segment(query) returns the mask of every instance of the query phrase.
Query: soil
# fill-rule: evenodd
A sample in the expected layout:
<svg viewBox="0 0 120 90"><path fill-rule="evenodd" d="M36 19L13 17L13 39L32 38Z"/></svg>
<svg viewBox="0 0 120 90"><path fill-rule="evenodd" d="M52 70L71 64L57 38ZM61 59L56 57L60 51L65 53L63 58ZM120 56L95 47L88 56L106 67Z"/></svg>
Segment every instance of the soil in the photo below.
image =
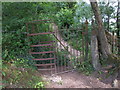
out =
<svg viewBox="0 0 120 90"><path fill-rule="evenodd" d="M112 88L111 82L112 83L111 77L107 78L101 78L105 75L103 74L99 76L95 71L92 75L88 76L87 76L83 74L76 71L71 71L73 72L69 72L56 75L51 76L49 75L42 75L44 80L47 81L46 88ZM113 80L113 77L112 78Z"/></svg>

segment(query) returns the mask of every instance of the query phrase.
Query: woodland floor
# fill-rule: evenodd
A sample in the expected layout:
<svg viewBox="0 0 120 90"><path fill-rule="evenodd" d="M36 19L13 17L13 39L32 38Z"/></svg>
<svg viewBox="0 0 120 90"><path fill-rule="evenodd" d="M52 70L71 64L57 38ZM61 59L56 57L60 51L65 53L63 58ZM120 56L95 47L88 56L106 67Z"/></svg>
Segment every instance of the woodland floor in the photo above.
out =
<svg viewBox="0 0 120 90"><path fill-rule="evenodd" d="M112 88L112 81L114 78L114 76L110 76L106 78L105 75L106 74L98 75L97 72L94 72L92 75L88 76L85 75L76 71L72 71L72 72L65 73L51 76L49 75L42 75L44 80L47 81L46 88Z"/></svg>

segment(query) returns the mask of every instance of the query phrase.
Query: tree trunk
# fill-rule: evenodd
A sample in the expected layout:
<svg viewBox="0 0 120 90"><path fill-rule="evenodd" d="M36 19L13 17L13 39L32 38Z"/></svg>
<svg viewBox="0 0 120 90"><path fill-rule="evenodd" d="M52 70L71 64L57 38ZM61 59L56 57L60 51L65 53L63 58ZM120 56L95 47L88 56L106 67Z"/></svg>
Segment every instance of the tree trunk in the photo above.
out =
<svg viewBox="0 0 120 90"><path fill-rule="evenodd" d="M91 42L91 54L92 60L92 64L95 70L99 70L101 66L99 60L99 55L98 44L97 35L97 31L95 30L94 21L92 21L93 31L92 29Z"/></svg>
<svg viewBox="0 0 120 90"><path fill-rule="evenodd" d="M93 11L95 16L96 22L98 26L98 38L100 42L100 48L102 56L102 57L107 59L111 54L111 53L107 40L105 33L105 31L103 25L102 19L98 5L96 1L97 0L90 0L90 1L92 8Z"/></svg>
<svg viewBox="0 0 120 90"><path fill-rule="evenodd" d="M117 27L117 39L118 53L119 57L120 55L120 0L118 0L118 4L117 13L117 21L116 19ZM120 62L118 62L118 67L116 68L117 74L117 79L115 79L113 83L114 87L115 88L119 88L120 86L120 63L119 65ZM120 58L117 59L120 60Z"/></svg>
<svg viewBox="0 0 120 90"><path fill-rule="evenodd" d="M110 13L109 9L107 15L108 16L107 25L107 29L109 32L109 25L110 19L110 15L109 11ZM109 8L109 3L108 1L107 7Z"/></svg>
<svg viewBox="0 0 120 90"><path fill-rule="evenodd" d="M118 55L120 55L120 0L118 0L118 4L117 15L117 32L118 44Z"/></svg>

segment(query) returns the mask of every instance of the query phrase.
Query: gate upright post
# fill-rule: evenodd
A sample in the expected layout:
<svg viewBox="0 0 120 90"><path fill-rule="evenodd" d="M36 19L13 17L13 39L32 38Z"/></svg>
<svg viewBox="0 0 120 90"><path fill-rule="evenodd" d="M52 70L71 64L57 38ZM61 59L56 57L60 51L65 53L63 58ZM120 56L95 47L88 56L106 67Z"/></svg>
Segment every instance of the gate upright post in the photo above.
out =
<svg viewBox="0 0 120 90"><path fill-rule="evenodd" d="M86 19L85 24L85 58L83 59L88 60L88 52L89 54L88 50L89 52L88 44L88 40L89 42L88 38L89 40L88 35L88 21Z"/></svg>

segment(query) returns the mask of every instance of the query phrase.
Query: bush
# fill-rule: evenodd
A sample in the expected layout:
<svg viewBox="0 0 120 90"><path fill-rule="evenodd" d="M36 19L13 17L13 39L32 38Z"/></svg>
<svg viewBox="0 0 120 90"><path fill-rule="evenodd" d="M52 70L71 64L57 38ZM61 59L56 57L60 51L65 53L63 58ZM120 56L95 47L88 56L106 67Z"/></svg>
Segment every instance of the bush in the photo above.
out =
<svg viewBox="0 0 120 90"><path fill-rule="evenodd" d="M23 59L17 59L17 61L15 61L12 63L7 63L9 62L5 63L5 61L2 66L2 75L3 81L1 82L5 85L2 87L17 88L36 88L40 87L43 88L44 86L44 81L43 83L40 73L38 71L37 72L35 68L31 66L31 68L28 64L28 61ZM41 84L38 83L42 82L41 83ZM36 86L37 84L38 86L38 87Z"/></svg>

